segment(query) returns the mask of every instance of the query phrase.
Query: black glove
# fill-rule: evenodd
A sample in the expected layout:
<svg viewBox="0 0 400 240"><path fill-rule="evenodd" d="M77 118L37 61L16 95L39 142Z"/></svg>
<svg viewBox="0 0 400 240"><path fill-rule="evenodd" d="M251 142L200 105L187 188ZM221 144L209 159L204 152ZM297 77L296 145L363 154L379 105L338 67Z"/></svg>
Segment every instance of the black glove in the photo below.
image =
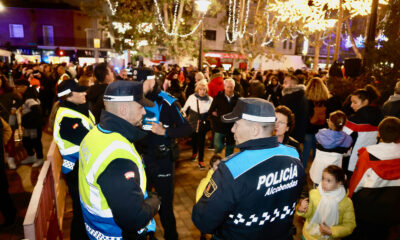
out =
<svg viewBox="0 0 400 240"><path fill-rule="evenodd" d="M89 130L84 127L80 118L75 118L65 117L61 120L60 127L60 137L74 144L79 145L88 132Z"/></svg>
<svg viewBox="0 0 400 240"><path fill-rule="evenodd" d="M158 193L152 192L148 192L148 199L147 197L144 201L147 205L151 206L154 211L154 213L155 215L158 211L161 203L161 199L160 198L157 194Z"/></svg>

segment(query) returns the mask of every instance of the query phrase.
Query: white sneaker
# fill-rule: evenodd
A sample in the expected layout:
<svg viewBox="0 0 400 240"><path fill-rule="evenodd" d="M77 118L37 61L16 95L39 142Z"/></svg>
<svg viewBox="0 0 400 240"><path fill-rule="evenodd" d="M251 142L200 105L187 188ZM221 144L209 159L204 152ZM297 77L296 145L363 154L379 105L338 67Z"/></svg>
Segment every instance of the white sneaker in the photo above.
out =
<svg viewBox="0 0 400 240"><path fill-rule="evenodd" d="M15 159L12 157L8 157L7 160L9 168L10 169L14 170L15 169L16 169Z"/></svg>
<svg viewBox="0 0 400 240"><path fill-rule="evenodd" d="M43 159L37 159L37 162L36 160L32 166L34 168L35 167L39 167L43 165Z"/></svg>
<svg viewBox="0 0 400 240"><path fill-rule="evenodd" d="M24 160L20 163L22 164L30 164L36 162L36 160L37 160L35 156L33 155L34 156L29 156Z"/></svg>

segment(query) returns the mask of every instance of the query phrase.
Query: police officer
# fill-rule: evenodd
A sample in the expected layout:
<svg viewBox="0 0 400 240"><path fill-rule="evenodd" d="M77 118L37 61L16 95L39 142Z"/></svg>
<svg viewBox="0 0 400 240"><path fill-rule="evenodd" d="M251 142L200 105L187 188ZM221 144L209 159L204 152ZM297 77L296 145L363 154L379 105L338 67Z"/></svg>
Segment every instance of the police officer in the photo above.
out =
<svg viewBox="0 0 400 240"><path fill-rule="evenodd" d="M155 231L155 223L152 219L158 210L160 202L155 194L147 194L146 187L147 180L142 160L132 143L139 140L145 136L145 132L140 130L142 119L145 114L144 106L155 106L152 102L143 97L143 88L141 83L130 81L116 81L107 86L104 95L105 110L102 111L99 124L89 132L83 140L80 147L79 188L81 199L81 204L87 233L90 239L143 239L148 231Z"/></svg>
<svg viewBox="0 0 400 240"><path fill-rule="evenodd" d="M57 85L61 84L62 81L66 80L71 79L71 76L67 73L65 65L61 64L57 66L57 72L59 75L60 76L57 82Z"/></svg>
<svg viewBox="0 0 400 240"><path fill-rule="evenodd" d="M86 101L86 87L80 86L73 80L69 79L61 82L57 88L57 95L60 99L60 103L55 118L53 136L63 159L62 172L64 174L73 205L73 220L72 218L70 237L72 239L87 239L80 203L78 180L78 172L79 146L82 140L89 131L94 127L95 123L94 117L89 110Z"/></svg>
<svg viewBox="0 0 400 240"><path fill-rule="evenodd" d="M305 179L305 174L296 149L279 144L276 137L272 135L276 119L273 105L265 100L257 98L239 98L237 104L231 113L222 116L222 122L235 122L232 130L239 152L228 157L218 165L218 170L214 173L201 198L193 208L192 219L201 232L214 234L212 239L250 239L254 240L261 239L279 239L286 240L291 238L290 230L297 200L301 192L303 183Z"/></svg>
<svg viewBox="0 0 400 240"><path fill-rule="evenodd" d="M182 116L180 112L181 107L175 98L165 92L160 90L159 82L155 80L155 76L147 76L147 80L145 80L143 84L147 98L154 102L154 107L145 107L146 111L146 115L143 121L143 129L147 131L148 135L142 143L143 149L143 156L146 167L146 173L149 179L148 184L148 189L154 186L156 191L160 196L162 200L159 213L161 222L163 226L165 239L170 240L178 239L176 227L176 222L173 210L174 178L174 160L176 153L177 147L174 143L174 139L180 137L189 136L192 130L189 124Z"/></svg>

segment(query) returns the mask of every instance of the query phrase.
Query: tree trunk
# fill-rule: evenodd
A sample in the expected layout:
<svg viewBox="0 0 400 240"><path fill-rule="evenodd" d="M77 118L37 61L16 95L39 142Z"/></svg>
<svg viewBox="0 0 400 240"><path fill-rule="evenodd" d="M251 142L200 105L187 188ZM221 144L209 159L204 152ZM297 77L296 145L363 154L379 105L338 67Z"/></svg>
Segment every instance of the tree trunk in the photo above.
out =
<svg viewBox="0 0 400 240"><path fill-rule="evenodd" d="M362 56L357 47L353 36L352 33L349 22L349 19L346 19L346 26L348 30L348 33L350 37L350 40L352 44L352 48L354 52L358 58L362 59Z"/></svg>
<svg viewBox="0 0 400 240"><path fill-rule="evenodd" d="M174 34L175 33L178 33L178 30L180 26L180 19L182 18L184 3L185 5L185 0L181 0L180 5L179 7L177 16L175 25L175 29L173 29ZM173 44L172 46L176 61L178 61L179 64L181 59L180 57L182 55L177 53L179 52L177 41L178 43L178 36L174 36L173 41L172 39Z"/></svg>
<svg viewBox="0 0 400 240"><path fill-rule="evenodd" d="M331 36L332 32L327 33L329 34L328 40L327 53L326 62L325 69L329 69L330 61L330 56L331 40Z"/></svg>
<svg viewBox="0 0 400 240"><path fill-rule="evenodd" d="M322 44L322 34L323 33L320 32L316 33L316 37L314 49L315 48L313 63L313 71L316 72L318 71L318 66L320 53L320 49Z"/></svg>
<svg viewBox="0 0 400 240"><path fill-rule="evenodd" d="M337 25L336 34L335 48L333 60L334 61L338 60L339 53L340 49L341 29L343 21L343 10L342 6L343 0L339 0L339 13Z"/></svg>
<svg viewBox="0 0 400 240"><path fill-rule="evenodd" d="M167 30L168 31L170 23L169 24L168 9L168 4L166 3L163 4L164 20L164 24Z"/></svg>

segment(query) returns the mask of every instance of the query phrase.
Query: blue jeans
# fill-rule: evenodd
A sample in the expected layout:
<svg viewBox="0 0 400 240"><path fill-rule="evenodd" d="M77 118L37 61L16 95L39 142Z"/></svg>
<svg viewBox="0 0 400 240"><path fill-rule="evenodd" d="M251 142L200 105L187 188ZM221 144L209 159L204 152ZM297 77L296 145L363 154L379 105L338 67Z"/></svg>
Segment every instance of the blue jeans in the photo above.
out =
<svg viewBox="0 0 400 240"><path fill-rule="evenodd" d="M226 142L226 146L225 157L226 157L232 154L234 149L234 143L233 134L226 134L215 132L214 139L214 149L215 147L214 153L216 154L220 153L223 149Z"/></svg>
<svg viewBox="0 0 400 240"><path fill-rule="evenodd" d="M305 136L301 160L305 169L307 168L307 163L309 159L310 155L310 151L312 148L313 152L312 158L313 160L315 156L316 146L316 141L315 134L308 134L308 132Z"/></svg>

